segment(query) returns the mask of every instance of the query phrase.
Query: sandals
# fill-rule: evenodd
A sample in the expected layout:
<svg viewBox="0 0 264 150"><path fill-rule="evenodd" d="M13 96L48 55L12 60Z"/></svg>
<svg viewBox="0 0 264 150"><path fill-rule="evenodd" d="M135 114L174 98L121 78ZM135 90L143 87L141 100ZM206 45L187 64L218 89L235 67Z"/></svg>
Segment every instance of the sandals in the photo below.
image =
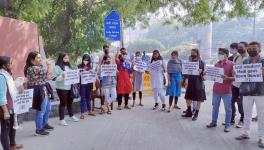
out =
<svg viewBox="0 0 264 150"><path fill-rule="evenodd" d="M138 106L145 106L143 104L139 104Z"/></svg>
<svg viewBox="0 0 264 150"><path fill-rule="evenodd" d="M110 115L113 113L111 111L107 111L107 114Z"/></svg>
<svg viewBox="0 0 264 150"><path fill-rule="evenodd" d="M16 145L11 145L10 149L12 150L21 149L23 148L23 145L21 144L14 144Z"/></svg>
<svg viewBox="0 0 264 150"><path fill-rule="evenodd" d="M84 119L84 115L82 114L80 117L80 119Z"/></svg>
<svg viewBox="0 0 264 150"><path fill-rule="evenodd" d="M241 141L242 140L250 139L248 135L243 134L239 136L234 139Z"/></svg>

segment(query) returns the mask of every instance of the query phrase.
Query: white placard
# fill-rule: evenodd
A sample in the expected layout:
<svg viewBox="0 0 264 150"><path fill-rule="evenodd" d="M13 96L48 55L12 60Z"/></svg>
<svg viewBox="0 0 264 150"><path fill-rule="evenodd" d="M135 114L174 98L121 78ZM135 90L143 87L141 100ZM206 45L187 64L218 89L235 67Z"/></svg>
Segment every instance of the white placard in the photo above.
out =
<svg viewBox="0 0 264 150"><path fill-rule="evenodd" d="M136 61L135 60L133 69L136 71L141 72L145 72L147 69L147 64L145 62L141 61Z"/></svg>
<svg viewBox="0 0 264 150"><path fill-rule="evenodd" d="M14 111L16 114L20 114L30 111L28 110L32 107L33 97L33 89L27 89L29 90L24 90L23 93L17 93L14 99L13 98L13 103Z"/></svg>
<svg viewBox="0 0 264 150"><path fill-rule="evenodd" d="M116 76L117 69L117 65L113 64L108 64L110 65L103 64L105 65L101 65L101 77L108 76Z"/></svg>
<svg viewBox="0 0 264 150"><path fill-rule="evenodd" d="M160 59L159 61L155 61L148 65L147 70L150 71L158 71L159 70L161 65L162 65L162 61Z"/></svg>
<svg viewBox="0 0 264 150"><path fill-rule="evenodd" d="M205 70L205 74L204 78L207 80L220 83L223 83L223 78L220 76L224 75L224 69L222 68L210 66L206 66Z"/></svg>
<svg viewBox="0 0 264 150"><path fill-rule="evenodd" d="M238 82L263 82L262 65L261 63L257 63L253 64L248 64L238 65L234 65L234 68L233 66L235 73L235 81Z"/></svg>
<svg viewBox="0 0 264 150"><path fill-rule="evenodd" d="M79 71L77 68L77 70L73 70L65 71L64 74L65 72L65 77L64 81L65 85L69 85L79 83L80 82L80 78Z"/></svg>
<svg viewBox="0 0 264 150"><path fill-rule="evenodd" d="M199 62L183 62L182 65L182 73L186 75L197 75L201 74L199 72Z"/></svg>
<svg viewBox="0 0 264 150"><path fill-rule="evenodd" d="M83 84L94 83L96 80L97 75L96 72L92 71L83 71L79 74L81 74L81 84Z"/></svg>

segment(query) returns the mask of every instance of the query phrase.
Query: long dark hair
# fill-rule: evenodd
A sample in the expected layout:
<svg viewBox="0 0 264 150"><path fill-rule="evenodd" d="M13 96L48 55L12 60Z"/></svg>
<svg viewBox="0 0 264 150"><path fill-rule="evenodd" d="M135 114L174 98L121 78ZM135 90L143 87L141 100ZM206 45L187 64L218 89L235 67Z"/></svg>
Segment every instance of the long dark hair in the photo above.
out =
<svg viewBox="0 0 264 150"><path fill-rule="evenodd" d="M151 62L152 63L154 59L153 55L154 53L158 53L159 55L160 56L156 59L159 60L163 60L163 58L161 56L159 51L158 50L154 50L152 55Z"/></svg>
<svg viewBox="0 0 264 150"><path fill-rule="evenodd" d="M82 60L81 64L78 65L78 68L82 68L86 65L82 62L85 60L89 61L88 62L88 64L87 64L90 70L91 68L91 56L90 58L89 54L84 54L82 58Z"/></svg>
<svg viewBox="0 0 264 150"><path fill-rule="evenodd" d="M24 74L26 78L27 76L27 72L28 68L34 66L34 63L32 63L36 60L35 59L39 53L40 52L34 51L33 51L29 53L27 58L25 67L24 68Z"/></svg>
<svg viewBox="0 0 264 150"><path fill-rule="evenodd" d="M65 70L65 66L70 66L68 67L72 68L69 62L68 63L64 63L63 59L64 59L65 56L68 56L68 54L63 52L61 54L60 52L57 60L55 64L56 65L60 67L64 72Z"/></svg>
<svg viewBox="0 0 264 150"><path fill-rule="evenodd" d="M11 57L5 56L0 56L0 69L4 69L5 70L10 74L12 75L12 73L10 69L6 67L8 66L7 65L11 63Z"/></svg>

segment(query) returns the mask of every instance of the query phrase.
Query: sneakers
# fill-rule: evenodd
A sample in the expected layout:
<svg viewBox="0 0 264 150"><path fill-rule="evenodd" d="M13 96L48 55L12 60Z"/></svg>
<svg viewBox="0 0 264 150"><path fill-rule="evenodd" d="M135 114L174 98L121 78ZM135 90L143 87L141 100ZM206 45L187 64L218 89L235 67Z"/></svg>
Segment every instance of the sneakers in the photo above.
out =
<svg viewBox="0 0 264 150"><path fill-rule="evenodd" d="M229 132L231 131L230 127L225 127L224 132L228 133Z"/></svg>
<svg viewBox="0 0 264 150"><path fill-rule="evenodd" d="M53 127L48 124L47 123L44 127L44 130L50 131L54 130L54 127Z"/></svg>
<svg viewBox="0 0 264 150"><path fill-rule="evenodd" d="M157 104L156 102L153 108L153 110L156 110L159 106L158 102Z"/></svg>
<svg viewBox="0 0 264 150"><path fill-rule="evenodd" d="M167 112L171 112L171 107L170 105L167 111Z"/></svg>
<svg viewBox="0 0 264 150"><path fill-rule="evenodd" d="M241 121L239 121L239 122L236 126L236 128L242 128L244 125L245 124Z"/></svg>
<svg viewBox="0 0 264 150"><path fill-rule="evenodd" d="M209 128L213 128L218 126L217 125L213 123L211 123L205 127Z"/></svg>
<svg viewBox="0 0 264 150"><path fill-rule="evenodd" d="M49 132L48 132L43 129L42 130L38 130L35 132L35 136L44 136L49 135Z"/></svg>
<svg viewBox="0 0 264 150"><path fill-rule="evenodd" d="M58 123L62 126L68 126L67 122L64 120L60 120L60 123Z"/></svg>
<svg viewBox="0 0 264 150"><path fill-rule="evenodd" d="M74 116L70 117L69 116L69 121L76 122L78 122L80 120Z"/></svg>
<svg viewBox="0 0 264 150"><path fill-rule="evenodd" d="M193 116L192 121L196 121L198 119L199 111L200 110L196 110Z"/></svg>
<svg viewBox="0 0 264 150"><path fill-rule="evenodd" d="M261 138L260 140L259 138L258 145L260 148L264 148L264 142Z"/></svg>
<svg viewBox="0 0 264 150"><path fill-rule="evenodd" d="M250 139L249 138L249 136L245 134L243 134L239 136L234 139L241 141L242 140Z"/></svg>
<svg viewBox="0 0 264 150"><path fill-rule="evenodd" d="M166 105L164 104L162 104L162 109L160 110L165 111L166 109Z"/></svg>
<svg viewBox="0 0 264 150"><path fill-rule="evenodd" d="M127 105L123 107L125 108L123 109L132 109Z"/></svg>

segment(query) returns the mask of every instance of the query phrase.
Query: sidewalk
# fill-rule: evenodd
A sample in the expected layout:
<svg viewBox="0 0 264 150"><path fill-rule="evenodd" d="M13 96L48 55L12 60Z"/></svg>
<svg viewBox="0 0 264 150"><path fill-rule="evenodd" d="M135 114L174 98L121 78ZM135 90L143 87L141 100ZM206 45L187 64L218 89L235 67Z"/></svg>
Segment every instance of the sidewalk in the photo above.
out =
<svg viewBox="0 0 264 150"><path fill-rule="evenodd" d="M55 126L55 130L47 137L33 137L35 128L34 122L24 122L22 126L23 130L18 130L17 135L17 142L24 144L25 150L251 150L258 149L257 142L256 127L257 123L252 123L252 137L250 140L242 142L237 141L233 138L239 135L241 129L232 128L231 133L223 133L224 127L220 125L224 119L224 111L222 105L219 117L218 127L214 129L206 129L206 125L211 121L211 96L209 95L207 100L202 107L199 118L196 122L191 121L191 119L183 119L181 116L182 110L173 110L171 113L163 112L159 110L154 111L151 109L154 104L152 96L144 96L144 107L137 107L130 110L124 110L120 111L116 110L116 103L114 106L113 115L97 115L96 117L86 116L86 118L77 123L69 123L69 126L65 127L58 126L58 118L50 119L50 124ZM179 106L184 108L183 95L180 99Z"/></svg>

